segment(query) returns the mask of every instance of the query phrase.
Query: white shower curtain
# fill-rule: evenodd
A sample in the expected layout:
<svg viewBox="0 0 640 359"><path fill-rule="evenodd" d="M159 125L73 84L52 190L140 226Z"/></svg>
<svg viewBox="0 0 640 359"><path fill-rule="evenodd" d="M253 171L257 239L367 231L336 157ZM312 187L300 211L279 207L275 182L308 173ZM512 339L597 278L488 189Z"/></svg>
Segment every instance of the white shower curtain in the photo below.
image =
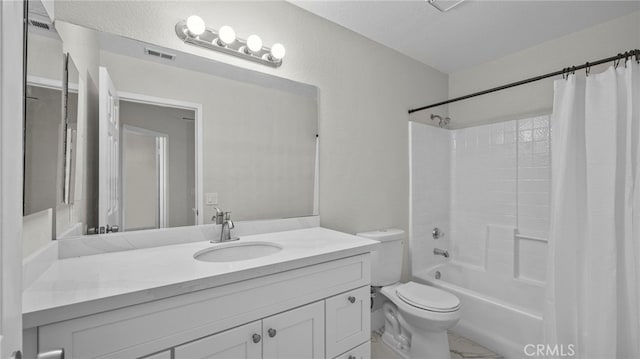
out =
<svg viewBox="0 0 640 359"><path fill-rule="evenodd" d="M640 358L640 65L630 60L616 69L612 67L602 73L586 77L571 75L568 79L555 81L554 108L552 118L552 168L551 223L544 319L546 345L581 358L607 359Z"/></svg>

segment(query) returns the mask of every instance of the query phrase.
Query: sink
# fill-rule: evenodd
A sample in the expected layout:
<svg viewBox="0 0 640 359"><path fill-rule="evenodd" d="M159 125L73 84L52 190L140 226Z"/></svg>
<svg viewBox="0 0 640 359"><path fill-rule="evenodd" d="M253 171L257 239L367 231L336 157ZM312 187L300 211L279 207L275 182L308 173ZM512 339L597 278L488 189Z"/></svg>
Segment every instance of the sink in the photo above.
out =
<svg viewBox="0 0 640 359"><path fill-rule="evenodd" d="M235 242L237 243L222 244L196 252L194 255L195 260L210 262L227 262L248 260L267 256L278 252L282 250L282 246L269 242Z"/></svg>

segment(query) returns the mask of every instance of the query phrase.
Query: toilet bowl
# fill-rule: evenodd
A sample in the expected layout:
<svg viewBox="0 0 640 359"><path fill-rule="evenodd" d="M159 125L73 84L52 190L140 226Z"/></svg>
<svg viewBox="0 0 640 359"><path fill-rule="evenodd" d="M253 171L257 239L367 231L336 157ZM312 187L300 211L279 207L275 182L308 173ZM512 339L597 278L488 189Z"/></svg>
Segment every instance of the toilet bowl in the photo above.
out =
<svg viewBox="0 0 640 359"><path fill-rule="evenodd" d="M371 254L371 268L372 286L382 288L380 292L386 300L383 305L385 326L382 338L384 343L405 359L450 359L447 330L457 323L460 317L460 301L456 296L443 290L426 285L413 282L399 283L401 274L402 262L402 241L405 236L403 231L397 228L356 234L363 237L381 242L380 246Z"/></svg>
<svg viewBox="0 0 640 359"><path fill-rule="evenodd" d="M450 358L447 330L455 325L460 319L460 301L455 295L433 287L413 282L399 283L383 287L381 293L389 301L384 305L385 323L385 330L382 338L384 343L404 358L409 359L427 358L432 359Z"/></svg>

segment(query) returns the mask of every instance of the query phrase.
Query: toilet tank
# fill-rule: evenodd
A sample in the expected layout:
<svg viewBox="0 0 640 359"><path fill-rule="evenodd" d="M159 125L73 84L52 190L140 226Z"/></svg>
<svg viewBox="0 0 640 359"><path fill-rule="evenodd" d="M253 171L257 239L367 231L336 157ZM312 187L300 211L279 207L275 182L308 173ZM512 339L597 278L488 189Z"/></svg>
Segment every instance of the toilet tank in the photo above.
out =
<svg viewBox="0 0 640 359"><path fill-rule="evenodd" d="M400 281L402 268L403 251L402 244L405 237L405 232L399 229L388 229L375 231L359 233L356 235L369 239L375 240L381 242L377 250L372 252L371 263L371 277L373 286L383 286L392 284Z"/></svg>

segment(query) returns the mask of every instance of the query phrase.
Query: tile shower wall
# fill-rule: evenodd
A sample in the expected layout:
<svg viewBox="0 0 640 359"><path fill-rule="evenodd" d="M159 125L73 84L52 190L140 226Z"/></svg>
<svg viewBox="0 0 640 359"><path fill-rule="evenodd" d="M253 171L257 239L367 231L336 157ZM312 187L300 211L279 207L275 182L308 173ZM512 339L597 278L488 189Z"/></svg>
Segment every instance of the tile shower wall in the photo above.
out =
<svg viewBox="0 0 640 359"><path fill-rule="evenodd" d="M488 248L488 225L497 225L511 227L517 227L517 146L516 121L508 122L462 129L452 131L452 155L453 161L451 173L452 184L451 203L451 217L453 245L453 258L457 261L485 268Z"/></svg>
<svg viewBox="0 0 640 359"><path fill-rule="evenodd" d="M411 124L411 166L412 252L415 247L426 254L413 255L413 267L415 271L440 262L439 258L423 258L434 245L445 246L451 253L451 259L464 264L478 267L487 271L540 282L544 281L545 270L546 246L549 224L550 160L550 131L549 116L532 118L448 131L421 124ZM444 242L434 242L430 236L431 226L444 222L450 233ZM443 155L442 141L450 141L450 153ZM448 155L451 160L445 164L440 162ZM449 179L445 179L440 175L448 170ZM450 200L444 201L441 195L446 192ZM447 218L442 220L442 211L448 211ZM450 183L449 189L442 183Z"/></svg>

